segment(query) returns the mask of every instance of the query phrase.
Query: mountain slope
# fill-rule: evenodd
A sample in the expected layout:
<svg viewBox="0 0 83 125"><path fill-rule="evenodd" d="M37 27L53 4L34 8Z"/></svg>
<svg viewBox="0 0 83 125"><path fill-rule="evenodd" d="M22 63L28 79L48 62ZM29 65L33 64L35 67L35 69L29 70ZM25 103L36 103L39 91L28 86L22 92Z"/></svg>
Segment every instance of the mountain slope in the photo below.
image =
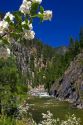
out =
<svg viewBox="0 0 83 125"><path fill-rule="evenodd" d="M21 44L14 41L14 43L12 40L12 51L13 53L16 57L17 61L17 65L20 70L25 77L27 78L27 82L34 87L35 86L42 84L46 86L44 87L49 91L51 84L53 84L56 79L57 78L62 75L64 71L66 66L64 65L66 65L65 60L65 58L64 53L62 56L62 51L65 49L61 49L61 53L59 55L58 53L58 49L50 47L50 46L43 44L40 40L36 39L32 40L34 41L26 41L24 40ZM60 51L60 48L59 49Z"/></svg>
<svg viewBox="0 0 83 125"><path fill-rule="evenodd" d="M59 46L61 47L56 47L55 49L57 54L61 54L64 55L67 51L68 53L68 47L64 46Z"/></svg>
<svg viewBox="0 0 83 125"><path fill-rule="evenodd" d="M69 67L68 68L65 72L63 76L60 80L56 81L54 85L52 86L50 91L52 95L53 94L58 98L62 99L66 99L70 102L71 102L79 108L83 108L83 52L82 52L76 56L77 57L73 59L75 60L71 62Z"/></svg>

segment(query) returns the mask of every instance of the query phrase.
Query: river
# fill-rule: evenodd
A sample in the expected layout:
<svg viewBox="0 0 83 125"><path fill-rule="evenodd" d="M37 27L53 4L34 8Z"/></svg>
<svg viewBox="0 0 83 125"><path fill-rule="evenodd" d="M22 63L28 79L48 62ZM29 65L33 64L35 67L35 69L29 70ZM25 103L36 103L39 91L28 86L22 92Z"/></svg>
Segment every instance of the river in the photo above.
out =
<svg viewBox="0 0 83 125"><path fill-rule="evenodd" d="M61 102L63 101L59 101L52 97L48 97L50 98L46 97L47 98L42 97L41 98L39 97L30 96L28 99L28 102L30 106L29 111L29 113L31 113L33 118L36 122L40 122L42 119L42 115L40 114L45 113L48 111L48 110L53 113L55 119L56 118L65 119L66 117L66 115L71 114L69 115L74 114L75 114L78 118L79 116L83 124L83 110L81 109L79 109L72 107L72 105L65 101Z"/></svg>

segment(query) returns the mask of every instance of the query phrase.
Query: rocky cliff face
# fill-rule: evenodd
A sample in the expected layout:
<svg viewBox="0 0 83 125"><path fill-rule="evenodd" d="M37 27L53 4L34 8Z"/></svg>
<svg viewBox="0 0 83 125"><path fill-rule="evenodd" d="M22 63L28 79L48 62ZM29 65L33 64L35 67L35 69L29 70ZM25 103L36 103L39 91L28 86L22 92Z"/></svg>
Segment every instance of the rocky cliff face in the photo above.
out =
<svg viewBox="0 0 83 125"><path fill-rule="evenodd" d="M47 67L47 62L48 61L44 60L44 58L41 52L39 54L40 48L41 47L37 45L33 42L35 41L28 41L24 44L16 43L18 42L13 41L12 44L12 50L11 50L16 57L17 66L18 68L22 73L22 76L23 74L26 79L27 77L27 81L26 82L30 84L28 85L32 85L33 84L32 81L34 80L35 76L36 73L34 72L40 72L42 69Z"/></svg>
<svg viewBox="0 0 83 125"><path fill-rule="evenodd" d="M62 100L65 99L72 103L79 108L83 108L83 52L78 55L76 57L71 63L67 70L65 72L62 78L56 81L54 85L52 86L50 91L51 93L52 94L56 97Z"/></svg>
<svg viewBox="0 0 83 125"><path fill-rule="evenodd" d="M11 51L16 58L16 61L18 69L19 69L24 77L24 78L28 79L26 81L26 83L29 83L31 85L35 84L34 86L38 84L38 85L43 84L44 84L46 76L47 75L46 72L47 71L52 60L53 56L55 56L55 49L47 45L42 44L42 42L40 40L36 39L32 40L34 41L24 41L26 40L19 42L17 42L12 40L11 45ZM4 54L4 51L2 51L0 52Z"/></svg>
<svg viewBox="0 0 83 125"><path fill-rule="evenodd" d="M16 56L16 60L18 69L20 69L23 75L26 75L28 70L28 65L27 65L29 61L29 55L30 57L29 49L25 48L27 47L21 45L21 44L14 41L12 43L12 51L15 56Z"/></svg>

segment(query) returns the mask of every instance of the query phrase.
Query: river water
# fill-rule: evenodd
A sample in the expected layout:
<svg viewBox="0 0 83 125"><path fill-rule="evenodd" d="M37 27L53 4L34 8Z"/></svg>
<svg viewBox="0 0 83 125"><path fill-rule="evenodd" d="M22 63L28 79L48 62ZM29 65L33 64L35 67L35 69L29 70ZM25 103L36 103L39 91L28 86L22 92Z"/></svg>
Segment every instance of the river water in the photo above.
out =
<svg viewBox="0 0 83 125"><path fill-rule="evenodd" d="M66 117L66 115L71 114L69 115L74 114L81 119L83 125L83 110L81 109L79 109L72 107L72 105L65 101L61 102L63 101L59 101L52 97L48 97L44 98L46 97L40 97L42 98L38 97L30 96L28 99L28 103L30 104L29 113L31 113L33 118L36 122L40 122L42 119L42 113L46 113L48 111L52 112L55 119L56 118L65 119Z"/></svg>

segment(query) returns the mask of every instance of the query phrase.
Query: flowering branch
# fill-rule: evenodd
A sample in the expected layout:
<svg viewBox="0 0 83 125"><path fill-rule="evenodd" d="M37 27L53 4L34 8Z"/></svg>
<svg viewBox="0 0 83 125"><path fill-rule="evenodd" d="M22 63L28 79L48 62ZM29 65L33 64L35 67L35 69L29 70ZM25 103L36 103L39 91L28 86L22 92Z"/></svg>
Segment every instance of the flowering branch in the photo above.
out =
<svg viewBox="0 0 83 125"><path fill-rule="evenodd" d="M51 20L52 16L52 11L49 10L45 11L44 12L44 8L41 6L40 5L42 2L42 0L23 0L23 1L19 9L19 11L12 14L9 12L6 13L3 19L3 20L0 21L0 39L3 39L1 40L6 39L10 44L12 38L13 39L19 39L21 35L21 39L27 39L29 40L34 39L35 35L35 32L33 31L33 27L32 23L34 18L38 18L42 21L47 20Z"/></svg>

